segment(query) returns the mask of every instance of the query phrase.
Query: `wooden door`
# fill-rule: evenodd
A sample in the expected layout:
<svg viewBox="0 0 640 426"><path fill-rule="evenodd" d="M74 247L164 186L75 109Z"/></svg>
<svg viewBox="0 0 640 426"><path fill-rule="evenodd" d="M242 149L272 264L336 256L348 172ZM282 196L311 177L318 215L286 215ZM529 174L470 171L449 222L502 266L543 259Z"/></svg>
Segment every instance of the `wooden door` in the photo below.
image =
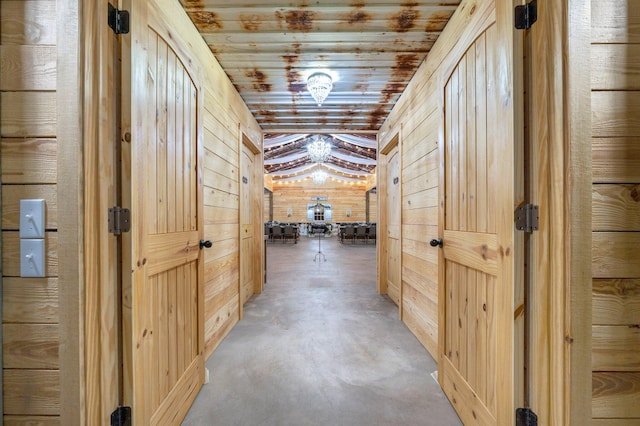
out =
<svg viewBox="0 0 640 426"><path fill-rule="evenodd" d="M203 255L198 244L203 236L201 140L202 136L202 92L197 69L193 68L187 47L182 45L171 23L183 12L165 1L132 1L131 6L131 48L130 53L131 97L130 102L131 118L131 268L132 274L124 327L130 340L126 345L125 362L126 403L132 405L134 424L179 424L196 396L204 380L203 340Z"/></svg>
<svg viewBox="0 0 640 426"><path fill-rule="evenodd" d="M261 282L259 273L256 273L256 263L262 259L257 244L261 243L256 238L256 230L261 229L256 220L256 214L258 213L256 199L256 188L262 186L258 182L255 170L255 154L251 148L245 141L242 145L240 162L241 170L240 195L240 240L241 244L240 255L240 306L244 305L249 298L253 295L256 288L256 282Z"/></svg>
<svg viewBox="0 0 640 426"><path fill-rule="evenodd" d="M400 263L401 259L400 255L401 251L400 235L401 231L400 194L400 158L398 144L387 154L386 181L386 198L387 202L386 209L387 224L386 241L386 280L387 292L389 296L396 304L400 305L401 295L401 267Z"/></svg>
<svg viewBox="0 0 640 426"><path fill-rule="evenodd" d="M444 142L440 152L442 161L441 190L444 197L441 212L443 247L440 264L439 378L441 385L465 424L493 425L513 424L515 416L516 381L515 362L516 325L514 319L514 300L517 286L521 284L516 278L516 272L522 268L516 263L522 250L514 233L514 208L516 197L519 143L515 137L515 110L513 58L508 43L503 42L493 3L485 1L477 15L487 17L484 22L475 25L479 32L468 36L468 44L457 49L462 53L446 68L442 89L444 112Z"/></svg>

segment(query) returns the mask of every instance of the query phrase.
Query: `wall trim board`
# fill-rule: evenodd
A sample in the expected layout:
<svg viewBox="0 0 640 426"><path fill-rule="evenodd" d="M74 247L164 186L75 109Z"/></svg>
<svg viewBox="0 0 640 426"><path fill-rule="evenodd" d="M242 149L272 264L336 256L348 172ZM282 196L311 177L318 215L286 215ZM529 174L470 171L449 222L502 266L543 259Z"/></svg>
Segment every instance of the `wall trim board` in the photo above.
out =
<svg viewBox="0 0 640 426"><path fill-rule="evenodd" d="M82 165L82 90L81 79L82 73L80 24L81 0L56 0L57 49L57 130L57 139L65 142L58 145L57 167L58 179L58 206L66 206L70 211L58 218L60 331L60 389L65 389L60 394L60 424L73 425L83 424L85 411L84 400L84 313L82 263L83 226Z"/></svg>
<svg viewBox="0 0 640 426"><path fill-rule="evenodd" d="M567 50L564 55L565 115L565 183L566 192L565 213L567 221L565 240L570 242L565 248L565 325L566 347L564 364L565 382L565 418L563 424L587 424L591 423L592 403L591 355L592 347L592 278L591 265L592 215L583 213L592 211L591 108L590 42L591 38L591 2L578 0L566 0L563 16L565 36L564 45Z"/></svg>

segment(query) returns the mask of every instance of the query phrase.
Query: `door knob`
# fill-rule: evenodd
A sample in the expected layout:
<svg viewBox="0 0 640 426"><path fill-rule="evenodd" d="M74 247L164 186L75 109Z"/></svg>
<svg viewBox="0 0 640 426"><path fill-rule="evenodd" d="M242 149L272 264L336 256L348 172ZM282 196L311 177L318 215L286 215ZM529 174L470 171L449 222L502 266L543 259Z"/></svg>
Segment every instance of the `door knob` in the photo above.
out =
<svg viewBox="0 0 640 426"><path fill-rule="evenodd" d="M207 248L211 248L213 244L210 240L200 240L200 241L199 245L200 249Z"/></svg>
<svg viewBox="0 0 640 426"><path fill-rule="evenodd" d="M443 246L443 242L442 238L437 238L439 239L433 239L430 241L430 245L433 247L438 247L442 248Z"/></svg>

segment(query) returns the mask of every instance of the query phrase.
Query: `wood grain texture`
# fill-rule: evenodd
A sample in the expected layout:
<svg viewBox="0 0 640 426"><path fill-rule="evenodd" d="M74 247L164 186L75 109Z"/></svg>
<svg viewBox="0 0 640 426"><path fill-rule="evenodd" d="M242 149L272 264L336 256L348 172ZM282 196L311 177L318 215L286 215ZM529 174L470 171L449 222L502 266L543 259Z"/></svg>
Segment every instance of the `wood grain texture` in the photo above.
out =
<svg viewBox="0 0 640 426"><path fill-rule="evenodd" d="M591 47L591 84L592 90L640 90L640 45L630 44L593 44Z"/></svg>
<svg viewBox="0 0 640 426"><path fill-rule="evenodd" d="M56 1L52 0L2 0L2 8L1 37L0 41L3 45L7 44L28 45L57 45L56 8Z"/></svg>
<svg viewBox="0 0 640 426"><path fill-rule="evenodd" d="M640 345L640 324L625 326L594 326L592 334L592 369L595 371L606 371L610 372L619 371L640 372L640 355L637 350Z"/></svg>
<svg viewBox="0 0 640 426"><path fill-rule="evenodd" d="M4 323L26 323L57 324L59 320L58 278L11 278L5 277L3 280L3 292L2 296L3 300L2 319Z"/></svg>
<svg viewBox="0 0 640 426"><path fill-rule="evenodd" d="M56 93L52 92L2 92L0 95L0 106L3 112L0 121L0 136L5 137L55 137L57 132L56 124L57 120L57 102Z"/></svg>
<svg viewBox="0 0 640 426"><path fill-rule="evenodd" d="M56 82L57 78L56 69L57 61L55 46L31 46L5 45L0 48L0 90L11 91L27 90L44 91L52 91L56 89Z"/></svg>
<svg viewBox="0 0 640 426"><path fill-rule="evenodd" d="M594 418L602 418L606 417L615 418L640 418L640 373L594 372L592 378L592 410Z"/></svg>
<svg viewBox="0 0 640 426"><path fill-rule="evenodd" d="M594 43L640 43L640 11L635 7L629 7L630 3L626 0L604 0L592 2L592 15L594 18L591 25L591 41Z"/></svg>
<svg viewBox="0 0 640 426"><path fill-rule="evenodd" d="M332 210L332 222L355 222L366 221L366 191L363 185L350 185L330 180L321 185L313 184L310 180L306 179L302 181L285 184L275 184L273 192L273 220L284 222L308 222L307 215L307 205L317 203L310 198L318 196L329 198L323 204L331 204ZM347 217L347 209L351 210L351 215ZM291 216L287 216L289 207L291 211Z"/></svg>
<svg viewBox="0 0 640 426"><path fill-rule="evenodd" d="M595 426L640 426L640 419L626 419L598 418L594 418L590 425Z"/></svg>
<svg viewBox="0 0 640 426"><path fill-rule="evenodd" d="M20 199L45 199L45 227L48 231L57 229L57 185L4 185L2 189L2 230L19 230Z"/></svg>
<svg viewBox="0 0 640 426"><path fill-rule="evenodd" d="M640 184L622 184L618 185L604 184L594 184L593 189L592 212L593 212L592 225L593 231L640 231Z"/></svg>
<svg viewBox="0 0 640 426"><path fill-rule="evenodd" d="M4 368L15 369L58 369L59 365L58 348L60 344L59 333L59 326L56 324L3 324L3 362Z"/></svg>
<svg viewBox="0 0 640 426"><path fill-rule="evenodd" d="M6 426L60 426L61 421L59 416L4 416L3 420L3 424Z"/></svg>
<svg viewBox="0 0 640 426"><path fill-rule="evenodd" d="M593 371L593 418L603 418L593 424L634 424L633 418L640 417L638 409L640 386L640 353L638 349L638 325L640 321L640 296L637 279L640 275L638 252L640 248L640 221L638 217L640 202L640 148L637 122L640 82L640 68L637 43L640 39L640 15L636 7L623 0L606 0L592 3L591 83L592 93L592 153L593 175L592 198L593 259L592 340L593 350L591 364Z"/></svg>
<svg viewBox="0 0 640 426"><path fill-rule="evenodd" d="M595 279L592 286L593 292L593 312L592 321L593 325L629 325L640 324L640 279Z"/></svg>
<svg viewBox="0 0 640 426"><path fill-rule="evenodd" d="M621 137L619 138L593 138L592 146L593 183L636 183L640 182L640 138L631 138Z"/></svg>
<svg viewBox="0 0 640 426"><path fill-rule="evenodd" d="M60 385L60 372L53 370L18 370L4 369L3 392L4 415L48 415L55 416L60 414L60 394L61 390Z"/></svg>
<svg viewBox="0 0 640 426"><path fill-rule="evenodd" d="M592 133L593 137L640 137L640 124L636 118L640 115L640 92L634 91L596 91L592 93Z"/></svg>
<svg viewBox="0 0 640 426"><path fill-rule="evenodd" d="M77 123L83 112L81 99L84 94L82 87L86 70L80 66L81 60L80 12L85 6L76 0L56 1L56 43L58 55L57 65L56 102L56 134L64 143L58 149L57 168L58 178L61 185L58 189L58 204L68 209L68 214L58 217L58 229L57 240L59 247L57 254L59 261L58 275L61 285L59 289L60 311L60 367L60 384L59 403L64 409L60 412L62 424L77 424L83 421L85 398L85 380L83 376L84 356L84 345L82 334L84 327L85 316L83 295L85 282L82 276L83 266L81 261L83 234L80 218L84 216L81 180L83 143L82 127Z"/></svg>
<svg viewBox="0 0 640 426"><path fill-rule="evenodd" d="M593 278L631 278L640 277L640 262L637 261L640 250L640 233L634 232L593 232L592 266L593 272Z"/></svg>
<svg viewBox="0 0 640 426"><path fill-rule="evenodd" d="M57 155L57 143L56 139L33 138L19 139L9 139L3 138L0 145L1 151L2 183L34 184L39 183L46 183L55 184L57 181L57 169L56 165Z"/></svg>

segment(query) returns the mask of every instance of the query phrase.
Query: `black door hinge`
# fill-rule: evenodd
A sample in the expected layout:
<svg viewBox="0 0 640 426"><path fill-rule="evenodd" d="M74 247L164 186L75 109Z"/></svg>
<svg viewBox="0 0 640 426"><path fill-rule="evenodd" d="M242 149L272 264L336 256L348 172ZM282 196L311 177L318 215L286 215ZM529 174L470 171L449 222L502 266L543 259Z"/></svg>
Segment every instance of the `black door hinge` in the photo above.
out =
<svg viewBox="0 0 640 426"><path fill-rule="evenodd" d="M526 232L530 232L538 230L539 226L539 208L537 205L529 204L520 205L516 210L515 224L517 230Z"/></svg>
<svg viewBox="0 0 640 426"><path fill-rule="evenodd" d="M537 415L529 408L518 408L516 411L516 423L515 421L516 426L537 426L538 422L537 419Z"/></svg>
<svg viewBox="0 0 640 426"><path fill-rule="evenodd" d="M108 21L109 27L113 30L115 34L129 34L129 12L125 10L119 10L114 7L110 2L108 5Z"/></svg>
<svg viewBox="0 0 640 426"><path fill-rule="evenodd" d="M120 235L123 233L130 231L130 210L116 206L109 209L108 216L108 228L109 232L115 235Z"/></svg>
<svg viewBox="0 0 640 426"><path fill-rule="evenodd" d="M111 421L110 426L131 426L131 407L123 406L119 406L111 415Z"/></svg>
<svg viewBox="0 0 640 426"><path fill-rule="evenodd" d="M532 0L531 2L521 5L515 7L515 28L520 30L525 29L530 29L537 20L537 0Z"/></svg>

